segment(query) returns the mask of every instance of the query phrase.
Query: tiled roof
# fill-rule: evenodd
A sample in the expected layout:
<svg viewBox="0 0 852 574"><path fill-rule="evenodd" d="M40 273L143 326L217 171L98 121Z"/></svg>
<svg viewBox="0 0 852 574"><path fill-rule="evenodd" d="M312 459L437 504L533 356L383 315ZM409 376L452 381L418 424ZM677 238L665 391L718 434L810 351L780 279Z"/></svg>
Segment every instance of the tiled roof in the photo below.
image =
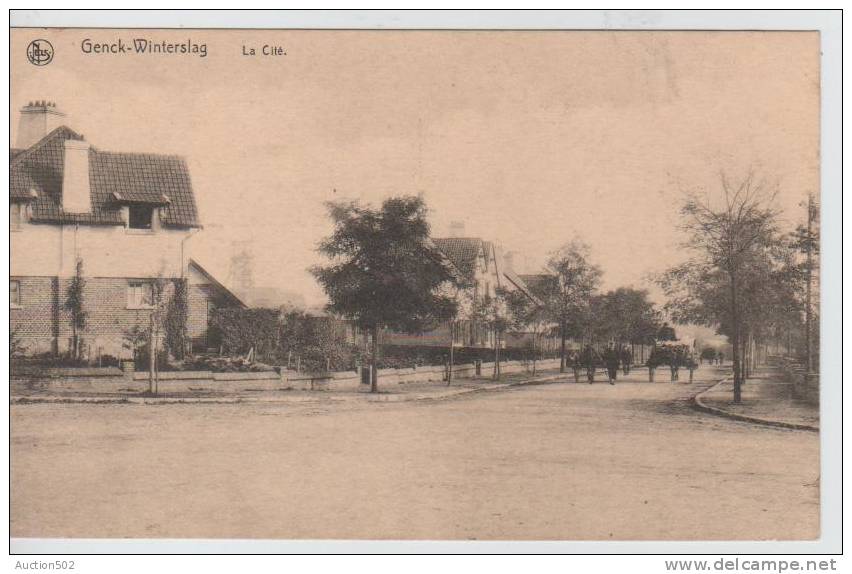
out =
<svg viewBox="0 0 852 574"><path fill-rule="evenodd" d="M539 274L520 274L519 277L534 294L541 294L541 291L545 284L552 276L552 275L541 273Z"/></svg>
<svg viewBox="0 0 852 574"><path fill-rule="evenodd" d="M194 268L205 277L218 292L220 296L224 297L229 304L243 308L247 308L245 302L232 291L219 281L210 273L196 261L191 257L188 265Z"/></svg>
<svg viewBox="0 0 852 574"><path fill-rule="evenodd" d="M62 186L64 163L64 141L69 139L82 140L82 136L62 125L28 149L13 156L10 165L10 198L19 200L31 198L34 191L36 196L32 201L32 221L116 225L123 224L120 210L122 202L165 204L161 212L161 221L165 226L180 227L199 227L197 210L186 163L181 157L149 154L103 152L93 147L89 149L89 168L92 211L86 214L68 214L62 208Z"/></svg>
<svg viewBox="0 0 852 574"><path fill-rule="evenodd" d="M519 274L517 274L513 271L508 269L504 269L503 274L515 287L521 291L534 302L539 303L539 301L532 290Z"/></svg>
<svg viewBox="0 0 852 574"><path fill-rule="evenodd" d="M432 240L439 250L444 253L458 270L468 278L472 277L475 273L477 259L483 248L486 244L482 239L476 238L433 238Z"/></svg>

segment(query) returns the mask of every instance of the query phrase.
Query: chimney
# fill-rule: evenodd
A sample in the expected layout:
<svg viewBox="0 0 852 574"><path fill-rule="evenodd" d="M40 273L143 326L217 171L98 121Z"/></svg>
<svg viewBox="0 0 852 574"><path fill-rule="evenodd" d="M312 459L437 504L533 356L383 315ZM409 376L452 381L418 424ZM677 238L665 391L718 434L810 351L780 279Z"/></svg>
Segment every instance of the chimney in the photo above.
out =
<svg viewBox="0 0 852 574"><path fill-rule="evenodd" d="M503 258L504 268L505 270L515 272L514 265L515 251L508 251L504 253Z"/></svg>
<svg viewBox="0 0 852 574"><path fill-rule="evenodd" d="M90 213L91 207L89 169L89 143L82 140L66 139L64 143L64 162L62 196L62 205L65 212L70 213Z"/></svg>
<svg viewBox="0 0 852 574"><path fill-rule="evenodd" d="M465 226L464 222L458 221L451 221L449 228L449 237L465 237Z"/></svg>
<svg viewBox="0 0 852 574"><path fill-rule="evenodd" d="M55 103L42 100L41 101L29 102L27 106L22 108L19 122L16 147L22 149L26 149L35 144L54 129L61 126L66 115L58 110Z"/></svg>

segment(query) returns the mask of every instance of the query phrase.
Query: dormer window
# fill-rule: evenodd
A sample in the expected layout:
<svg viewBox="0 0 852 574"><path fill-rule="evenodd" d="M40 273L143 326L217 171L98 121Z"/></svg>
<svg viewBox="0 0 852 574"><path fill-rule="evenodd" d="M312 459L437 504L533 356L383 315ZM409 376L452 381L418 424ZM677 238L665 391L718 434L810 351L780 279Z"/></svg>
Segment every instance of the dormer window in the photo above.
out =
<svg viewBox="0 0 852 574"><path fill-rule="evenodd" d="M152 225L153 219L153 207L144 205L129 205L129 229L145 230L149 231L153 229Z"/></svg>

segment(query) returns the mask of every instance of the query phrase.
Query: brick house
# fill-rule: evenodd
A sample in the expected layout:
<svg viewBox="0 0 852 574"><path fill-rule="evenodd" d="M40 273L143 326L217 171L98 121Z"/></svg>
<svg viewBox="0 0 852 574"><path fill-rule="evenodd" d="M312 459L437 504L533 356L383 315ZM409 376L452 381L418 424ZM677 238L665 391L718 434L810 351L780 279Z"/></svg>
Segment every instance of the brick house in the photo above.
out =
<svg viewBox="0 0 852 574"><path fill-rule="evenodd" d="M63 353L70 348L71 326L68 313L64 308L67 289L81 260L86 284L84 295L87 324L82 336L87 355L92 358L99 355L128 356L129 350L124 348L125 334L136 325L148 325L155 280L187 280L188 335L198 345L207 346L208 317L215 306L244 304L195 261L185 257L186 239L201 227L187 165L183 158L167 155L107 152L93 147L83 136L63 124L64 116L52 102L34 102L22 109L16 145L10 152L10 328L27 353Z"/></svg>

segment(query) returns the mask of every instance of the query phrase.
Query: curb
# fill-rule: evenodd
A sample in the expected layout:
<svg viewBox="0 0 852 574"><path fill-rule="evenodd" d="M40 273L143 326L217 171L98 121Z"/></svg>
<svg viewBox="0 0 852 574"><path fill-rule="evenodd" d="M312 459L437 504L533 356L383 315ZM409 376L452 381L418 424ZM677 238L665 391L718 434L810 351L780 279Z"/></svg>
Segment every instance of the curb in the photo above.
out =
<svg viewBox="0 0 852 574"><path fill-rule="evenodd" d="M10 404L149 404L154 405L177 404L222 404L305 403L328 402L343 403L347 402L392 403L446 400L469 394L501 390L506 388L530 385L543 385L564 377L564 374L556 374L508 383L494 383L475 388L458 388L431 395L418 394L414 395L402 394L372 395L365 392L363 398L348 397L318 396L275 398L263 399L248 397L146 397L130 396L96 397L29 396L10 397Z"/></svg>
<svg viewBox="0 0 852 574"><path fill-rule="evenodd" d="M696 410L728 419L771 427L814 432L819 432L819 427L812 425L793 423L738 414L716 407L709 406L703 402L702 397L724 383L729 381L731 377L726 377L710 387L698 393L691 398L692 405Z"/></svg>

